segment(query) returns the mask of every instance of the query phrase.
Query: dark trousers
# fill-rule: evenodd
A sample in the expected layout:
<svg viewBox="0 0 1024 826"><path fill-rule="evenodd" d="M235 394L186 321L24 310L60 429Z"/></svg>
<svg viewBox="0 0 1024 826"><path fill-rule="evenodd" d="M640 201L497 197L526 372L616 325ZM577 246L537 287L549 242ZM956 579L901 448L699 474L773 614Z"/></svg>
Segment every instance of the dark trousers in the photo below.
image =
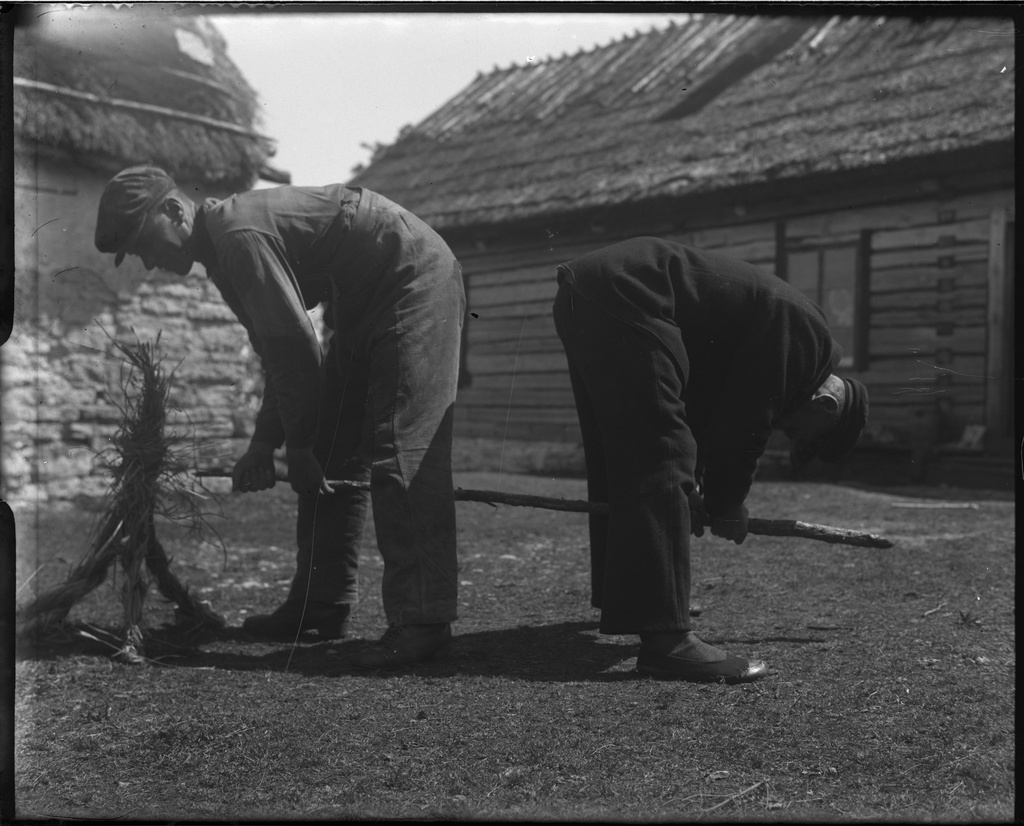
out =
<svg viewBox="0 0 1024 826"><path fill-rule="evenodd" d="M645 631L690 630L690 520L688 495L695 487L696 444L686 421L684 394L687 379L667 350L653 336L620 321L575 293L564 283L559 286L553 309L556 329L564 347L583 440L587 468L589 500L608 502L608 515L590 514L592 605L601 610L600 632L607 634L635 634Z"/></svg>
<svg viewBox="0 0 1024 826"><path fill-rule="evenodd" d="M339 487L331 496L299 495L296 530L298 550L296 571L289 596L290 600L351 604L359 601L358 576L360 547L364 533L370 498L369 491ZM368 463L359 452L363 437L368 378L363 360L356 361L348 350L341 358L345 366L339 365L339 347L333 341L325 358L325 379L320 398L319 424L313 451L327 478L367 482L370 476Z"/></svg>
<svg viewBox="0 0 1024 826"><path fill-rule="evenodd" d="M416 290L409 290L375 320L355 346L336 336L328 353L318 433L313 451L329 479L370 480L371 491L338 489L331 495L300 495L297 525L298 563L289 599L352 604L358 599L358 556L369 504L372 499L377 544L385 564L382 587L384 609L389 623L419 624L448 622L457 618L457 575L456 522L451 456L454 410L465 299L459 267L450 259L446 271L435 270L422 276Z"/></svg>

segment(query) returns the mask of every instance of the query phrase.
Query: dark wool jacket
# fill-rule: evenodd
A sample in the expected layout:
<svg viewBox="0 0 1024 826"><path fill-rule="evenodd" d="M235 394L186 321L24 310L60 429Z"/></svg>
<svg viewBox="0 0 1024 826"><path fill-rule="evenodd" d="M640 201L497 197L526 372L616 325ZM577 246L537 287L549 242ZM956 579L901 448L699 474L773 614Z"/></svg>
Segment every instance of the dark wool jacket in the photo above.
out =
<svg viewBox="0 0 1024 826"><path fill-rule="evenodd" d="M713 515L743 502L752 484L758 460L763 453L775 421L811 395L837 366L841 354L821 309L791 285L744 262L717 253L705 252L656 238L640 237L595 251L560 266L560 276L577 293L615 317L658 339L672 355L685 379L687 420L698 446L705 505Z"/></svg>
<svg viewBox="0 0 1024 826"><path fill-rule="evenodd" d="M333 306L323 315L335 334L350 343L357 341L383 309L390 307L404 290L416 289L416 267L388 265L404 261L401 251L411 249L427 260L424 250L451 254L432 230L401 207L368 190L335 184L322 187L285 186L247 192L219 201L210 199L196 212L197 257L245 329L263 364L266 382L262 406L257 417L253 440L296 448L311 447L316 431L323 359L317 335L307 311L326 301Z"/></svg>

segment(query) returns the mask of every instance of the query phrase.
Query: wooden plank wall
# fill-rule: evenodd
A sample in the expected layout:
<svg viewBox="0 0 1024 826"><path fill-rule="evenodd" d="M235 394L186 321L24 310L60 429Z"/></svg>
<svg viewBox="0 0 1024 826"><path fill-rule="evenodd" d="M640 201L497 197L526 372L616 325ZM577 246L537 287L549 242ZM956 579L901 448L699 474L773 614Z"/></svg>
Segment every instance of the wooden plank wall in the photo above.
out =
<svg viewBox="0 0 1024 826"><path fill-rule="evenodd" d="M871 230L867 369L853 375L868 384L872 400L872 423L906 437L940 392L953 395L958 414L972 421L985 422L986 317L989 245L993 210L1012 210L1013 192L1007 191L811 215L785 220L787 246L856 241L863 230ZM467 366L472 383L459 392L456 419L457 435L532 440L578 440L579 433L565 359L551 316L556 264L622 239L604 236L535 248L456 249L466 274L469 309ZM774 273L778 230L775 220L670 234L661 237L728 253Z"/></svg>
<svg viewBox="0 0 1024 826"><path fill-rule="evenodd" d="M551 310L557 288L556 265L622 239L606 236L584 242L553 247L494 251L456 250L466 274L468 303L471 314L467 327L468 343L466 365L471 377L470 386L460 389L456 411L456 432L459 436L530 440L575 441L580 437L565 357L555 331ZM707 249L720 249L773 270L775 233L773 222L662 236Z"/></svg>
<svg viewBox="0 0 1024 826"><path fill-rule="evenodd" d="M992 215L1013 208L1012 190L853 210L786 221L786 245L856 241L864 229L870 231L868 362L865 370L850 374L869 386L872 428L887 430L899 440L909 440L940 394L952 397L956 414L971 423L985 422L989 253Z"/></svg>
<svg viewBox="0 0 1024 826"><path fill-rule="evenodd" d="M457 249L466 277L469 310L466 365L471 378L469 387L460 388L456 410L456 433L460 436L558 441L578 439L578 429L565 358L553 324L551 309L557 287L556 265L601 245L591 244L569 247L476 252Z"/></svg>

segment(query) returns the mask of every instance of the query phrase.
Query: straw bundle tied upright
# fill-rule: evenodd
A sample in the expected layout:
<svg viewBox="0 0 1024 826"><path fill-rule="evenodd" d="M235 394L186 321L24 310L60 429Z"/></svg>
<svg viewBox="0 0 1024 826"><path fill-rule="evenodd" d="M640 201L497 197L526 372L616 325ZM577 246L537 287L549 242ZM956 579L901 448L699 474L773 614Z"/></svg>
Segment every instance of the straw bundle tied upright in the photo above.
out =
<svg viewBox="0 0 1024 826"><path fill-rule="evenodd" d="M162 371L158 335L154 342L129 345L111 339L123 358L119 382L124 400L121 425L113 439L104 464L112 477L105 508L84 558L71 572L66 583L42 595L21 611L19 619L27 632L63 623L72 606L104 581L108 567L118 559L124 576L121 590L125 635L120 657L138 663L142 649L143 604L150 584L145 571L149 569L162 595L178 605L178 618L197 626L224 627L224 620L213 612L207 604L195 601L171 571L169 561L156 536L154 514L187 524L193 531L210 527L200 502L206 497L194 490L189 474L194 446L187 437L175 431L166 432L166 408L173 374Z"/></svg>

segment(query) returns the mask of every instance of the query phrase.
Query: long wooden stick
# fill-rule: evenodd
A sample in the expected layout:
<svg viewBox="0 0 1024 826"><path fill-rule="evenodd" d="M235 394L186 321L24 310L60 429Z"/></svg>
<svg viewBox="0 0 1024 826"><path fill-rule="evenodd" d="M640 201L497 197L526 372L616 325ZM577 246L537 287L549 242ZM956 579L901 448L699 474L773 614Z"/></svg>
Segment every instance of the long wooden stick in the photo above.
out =
<svg viewBox="0 0 1024 826"><path fill-rule="evenodd" d="M893 548L893 542L875 534L792 520L749 518L747 531L751 534L811 539L828 543L874 548ZM455 488L453 497L457 501L472 501L496 506L501 504L571 512L596 513L608 513L607 503L555 498L525 494ZM328 484L334 487L369 490L369 482L345 480L328 480ZM205 469L196 472L196 476L203 478L231 478L231 472L221 469ZM286 477L277 476L278 481L287 482Z"/></svg>

